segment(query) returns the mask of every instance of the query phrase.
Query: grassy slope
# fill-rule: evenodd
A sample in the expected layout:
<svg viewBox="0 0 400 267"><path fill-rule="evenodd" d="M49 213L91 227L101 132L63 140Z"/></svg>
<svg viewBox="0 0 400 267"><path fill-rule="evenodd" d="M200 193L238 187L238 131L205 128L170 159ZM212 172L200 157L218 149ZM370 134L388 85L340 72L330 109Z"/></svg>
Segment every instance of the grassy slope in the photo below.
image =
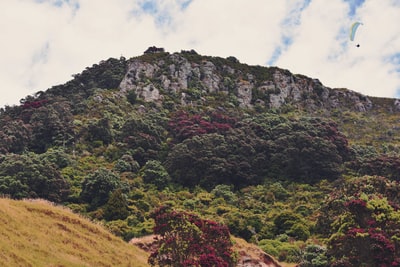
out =
<svg viewBox="0 0 400 267"><path fill-rule="evenodd" d="M54 206L45 201L18 201L7 199L0 199L0 266L107 266L148 266L147 261L148 254L136 247L128 244L108 232L104 228L89 221L61 207Z"/></svg>

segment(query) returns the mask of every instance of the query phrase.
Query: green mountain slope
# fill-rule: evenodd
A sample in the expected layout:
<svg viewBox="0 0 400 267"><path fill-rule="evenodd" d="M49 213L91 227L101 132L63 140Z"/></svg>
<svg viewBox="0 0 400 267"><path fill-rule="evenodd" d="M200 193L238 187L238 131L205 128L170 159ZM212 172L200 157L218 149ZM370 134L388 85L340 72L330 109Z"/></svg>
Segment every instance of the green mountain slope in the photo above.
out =
<svg viewBox="0 0 400 267"><path fill-rule="evenodd" d="M111 234L101 226L93 223L77 215L66 209L42 200L31 200L18 201L7 199L0 199L0 266L7 266L113 266L147 266L147 253L134 246L128 244Z"/></svg>
<svg viewBox="0 0 400 267"><path fill-rule="evenodd" d="M157 206L166 205L226 224L233 235L254 243L279 260L293 263L301 261L301 255L315 255L321 267L328 262L352 260L353 266L378 266L367 258L370 253L378 253L373 260L383 258L385 262L396 261L400 246L396 230L400 225L398 187L400 179L400 101L396 99L371 97L346 89L327 88L318 80L275 67L251 66L240 62L234 57L223 58L199 55L194 51L170 53L154 48L137 57L106 60L87 68L68 82L24 98L19 105L0 109L0 193L16 199L29 198L44 198L67 206L76 212L102 222L110 231L126 240L151 234L154 224L150 214ZM375 244L352 250L338 250L342 238L351 246L359 244ZM380 239L384 241L379 252L370 251ZM365 240L351 239L357 231L365 234L354 236ZM381 215L380 204L386 214ZM368 251L358 256L358 251Z"/></svg>

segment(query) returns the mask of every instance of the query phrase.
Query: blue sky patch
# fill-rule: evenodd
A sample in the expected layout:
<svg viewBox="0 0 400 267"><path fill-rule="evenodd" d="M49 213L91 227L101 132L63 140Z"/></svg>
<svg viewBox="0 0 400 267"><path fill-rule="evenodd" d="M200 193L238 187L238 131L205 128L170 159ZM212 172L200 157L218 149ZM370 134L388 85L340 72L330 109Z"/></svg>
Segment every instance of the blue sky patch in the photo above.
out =
<svg viewBox="0 0 400 267"><path fill-rule="evenodd" d="M287 28L291 29L301 24L301 15L304 10L308 7L312 0L306 0L292 8L286 15L284 19L282 20L281 25L281 29ZM285 51L293 42L293 36L292 38L293 33L290 31L286 31L288 32L283 32L280 43L274 50L270 58L267 62L267 65L273 65L279 58L283 51Z"/></svg>
<svg viewBox="0 0 400 267"><path fill-rule="evenodd" d="M395 54L387 58L387 62L388 62L393 65L394 65L394 70L400 74L400 52Z"/></svg>
<svg viewBox="0 0 400 267"><path fill-rule="evenodd" d="M49 3L54 6L60 8L64 7L64 5L71 6L75 11L79 9L80 7L79 1L63 0L34 0L35 3L41 4L45 3Z"/></svg>
<svg viewBox="0 0 400 267"><path fill-rule="evenodd" d="M345 0L345 2L347 2L349 6L349 16L353 17L356 13L357 9L364 4L365 0Z"/></svg>
<svg viewBox="0 0 400 267"><path fill-rule="evenodd" d="M154 1L145 1L140 4L140 6L141 10L148 14L155 15L158 11L157 3Z"/></svg>
<svg viewBox="0 0 400 267"><path fill-rule="evenodd" d="M135 10L131 13L135 16L137 16L143 13L151 15L154 19L157 25L162 26L164 26L170 24L173 19L168 9L162 6L159 5L160 1L154 0L144 0L140 2L139 6L139 10ZM194 0L175 0L175 2L179 7L181 11L183 11L188 8L188 7L192 2Z"/></svg>
<svg viewBox="0 0 400 267"><path fill-rule="evenodd" d="M48 41L46 41L36 52L32 57L32 64L34 65L38 63L46 63L48 59L48 57L50 50L50 42Z"/></svg>
<svg viewBox="0 0 400 267"><path fill-rule="evenodd" d="M181 10L185 10L192 2L192 0L182 0L180 4Z"/></svg>

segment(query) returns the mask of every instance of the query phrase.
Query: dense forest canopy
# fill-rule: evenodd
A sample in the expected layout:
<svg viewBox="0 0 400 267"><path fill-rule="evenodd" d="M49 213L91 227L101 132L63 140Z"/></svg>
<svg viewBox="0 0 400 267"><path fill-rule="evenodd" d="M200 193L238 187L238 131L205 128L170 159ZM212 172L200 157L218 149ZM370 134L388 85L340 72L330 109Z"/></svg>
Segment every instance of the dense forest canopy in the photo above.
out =
<svg viewBox="0 0 400 267"><path fill-rule="evenodd" d="M286 70L241 64L235 57L223 58L202 56L191 50L173 54L154 48L141 56L129 59L109 59L86 69L68 82L24 98L18 106L6 106L0 110L0 194L15 198L44 198L67 206L94 219L103 221L111 231L127 240L152 233L156 222L150 214L163 204L227 226L230 233L255 243L267 252L282 261L296 262L303 266L362 266L400 266L399 253L400 199L398 190L400 177L399 122L395 100L371 98L343 89L326 88L317 80L293 74Z"/></svg>

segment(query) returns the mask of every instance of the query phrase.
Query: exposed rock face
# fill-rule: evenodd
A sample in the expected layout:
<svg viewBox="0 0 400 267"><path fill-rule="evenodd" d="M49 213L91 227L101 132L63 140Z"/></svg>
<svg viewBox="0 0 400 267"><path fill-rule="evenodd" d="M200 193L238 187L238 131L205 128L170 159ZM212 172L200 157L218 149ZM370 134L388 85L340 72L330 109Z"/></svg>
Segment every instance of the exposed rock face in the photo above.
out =
<svg viewBox="0 0 400 267"><path fill-rule="evenodd" d="M245 81L239 81L237 84L238 98L239 102L242 107L249 107L251 106L252 94L252 90L254 87L254 86L251 82Z"/></svg>
<svg viewBox="0 0 400 267"><path fill-rule="evenodd" d="M396 111L400 111L400 99L395 99L394 102L394 106Z"/></svg>
<svg viewBox="0 0 400 267"><path fill-rule="evenodd" d="M130 90L133 90L139 95L145 99L145 101L156 101L160 99L159 89L150 82L148 80L149 77L155 77L155 73L159 70L158 66L145 62L137 61L133 61L130 65L127 73L124 78L120 84L120 87L123 92L126 92Z"/></svg>
<svg viewBox="0 0 400 267"><path fill-rule="evenodd" d="M161 99L160 89L168 93L177 93L193 87L199 87L208 92L214 93L220 91L221 82L221 78L217 73L215 65L209 61L204 61L203 64L191 63L185 58L178 54L173 54L168 56L168 62L161 60L156 64L152 64L139 60L133 60L129 66L127 73L122 81L120 85L121 90L125 92L134 89L138 96L142 97L146 101L156 101ZM181 99L184 101L184 94ZM153 81L157 81L156 85Z"/></svg>
<svg viewBox="0 0 400 267"><path fill-rule="evenodd" d="M169 54L165 52L165 56L154 60L150 63L143 60L139 57L131 61L126 74L120 85L121 91L125 93L130 90L134 90L137 95L145 101L151 101L158 102L162 100L164 95L169 94L180 96L181 105L188 105L193 100L188 91L195 90L203 95L215 93L223 93L233 95L241 107L251 108L255 105L260 105L270 108L280 108L285 105L290 105L308 110L327 109L346 107L357 111L364 112L373 108L373 103L367 96L345 89L333 89L326 87L318 80L299 75L293 75L289 71L276 68L263 69L272 73L267 78L258 76L251 72L251 68L243 69L234 67L239 65L230 65L228 61L223 65L220 60L218 66L209 57L202 57L201 60L194 61L189 60L181 53ZM393 109L400 111L400 102L396 102ZM203 101L199 96L196 100Z"/></svg>

